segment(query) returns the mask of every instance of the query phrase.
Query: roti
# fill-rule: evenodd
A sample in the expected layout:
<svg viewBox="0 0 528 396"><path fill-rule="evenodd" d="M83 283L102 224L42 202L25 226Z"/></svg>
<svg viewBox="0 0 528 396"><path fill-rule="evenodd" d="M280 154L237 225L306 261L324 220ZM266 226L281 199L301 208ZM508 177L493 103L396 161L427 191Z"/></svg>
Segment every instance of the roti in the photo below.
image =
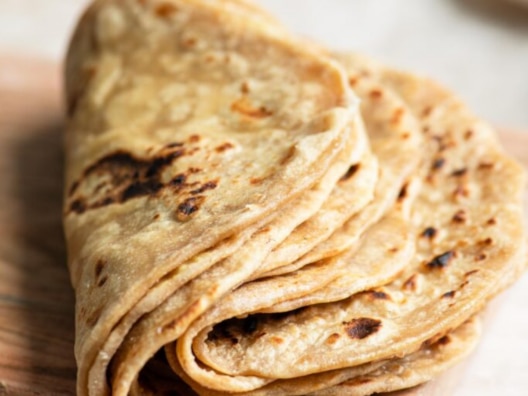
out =
<svg viewBox="0 0 528 396"><path fill-rule="evenodd" d="M76 355L79 367L78 394L100 393L104 383L88 382L87 374L98 353L108 360L100 348L127 312L142 301L153 301L148 291L165 276L186 278L197 255L220 246L235 249L239 243L229 239L240 232L246 240L274 217L273 210L292 202L322 179L347 144L355 148L355 142L348 143L358 113L357 103L347 86L344 74L330 59L323 58L295 41L256 24L249 25L240 15L229 14L207 1L138 2L105 0L95 2L84 15L73 38L66 67L66 80L69 118L66 136L66 173L65 226L72 282L76 290ZM218 250L205 261L211 265L227 255L224 250Z"/></svg>
<svg viewBox="0 0 528 396"><path fill-rule="evenodd" d="M189 341L178 340L177 356L189 376L199 376L199 383L204 384L204 374L222 376L222 381L207 382L206 387L226 391L247 391L261 387L274 379L298 378L316 373L354 366L412 353L425 341L457 327L483 307L489 299L520 276L525 266L525 250L522 217L522 192L524 185L524 171L514 160L504 154L490 128L472 115L452 94L425 79L393 71L381 71L382 79L397 91L420 119L427 145L424 149L427 160L421 189L413 206L411 223L416 232L416 255L394 281L376 289L383 297L373 301L370 293L360 293L334 302L320 303L289 314L248 317L252 331L245 333L242 324L227 333L237 335L236 346L225 334L206 328L195 343L193 351L200 349L200 362L209 369L189 370L186 365L192 362L188 355Z"/></svg>

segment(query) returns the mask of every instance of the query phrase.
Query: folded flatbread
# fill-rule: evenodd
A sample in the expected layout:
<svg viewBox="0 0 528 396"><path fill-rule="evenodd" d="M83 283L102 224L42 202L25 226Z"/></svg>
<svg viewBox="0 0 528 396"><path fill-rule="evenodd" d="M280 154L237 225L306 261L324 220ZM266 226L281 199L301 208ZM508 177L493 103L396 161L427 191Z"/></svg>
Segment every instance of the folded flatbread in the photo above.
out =
<svg viewBox="0 0 528 396"><path fill-rule="evenodd" d="M301 304L271 304L265 311L262 307L242 321L214 325L205 318L222 307L222 303L191 326L190 331L178 340L175 355L186 374L207 388L233 392L242 392L269 386L274 380L297 381L312 374L350 367L412 353L424 342L457 327L482 308L487 301L520 276L525 266L525 245L522 220L522 193L524 185L524 172L518 164L503 153L492 130L476 118L449 92L428 80L394 71L358 66L358 78L380 74L379 79L398 92L421 121L423 134L427 144L423 151L427 160L418 197L413 205L411 224L415 231L416 254L394 281L377 287L370 293L354 294L347 298L347 291L356 291L353 285L365 279L341 278L346 287L331 283L323 287L324 292L311 293L300 299ZM294 309L304 305L304 310L282 313L285 306ZM259 310L281 314L259 315ZM246 303L246 313L250 313L251 303ZM241 317L243 312L237 311L235 316ZM256 299L267 298L259 294Z"/></svg>
<svg viewBox="0 0 528 396"><path fill-rule="evenodd" d="M472 349L480 331L476 314L492 296L513 282L524 269L525 251L521 204L524 177L522 169L502 151L492 130L474 116L448 91L426 79L391 70L355 55L335 55L292 36L271 17L247 0L96 0L83 16L73 38L66 63L66 86L69 117L66 135L66 183L64 217L71 277L76 293L76 350L79 395L159 394L164 391L216 395L232 392L255 395L369 393L401 389L426 381L456 363ZM352 88L363 98L361 109ZM174 373L185 380L195 391L180 382Z"/></svg>
<svg viewBox="0 0 528 396"><path fill-rule="evenodd" d="M83 17L72 40L66 64L66 83L69 118L66 136L66 167L65 229L72 282L76 290L76 355L79 367L78 394L102 394L107 391L105 370L119 341L135 321L191 279L228 256L258 232L266 234L265 226L278 216L278 209L296 208L285 212L291 221L281 220L287 230L315 213L333 188L331 180L339 179L355 158L358 163L367 147L361 129L358 106L341 69L331 59L320 56L302 44L257 24L248 24L243 16L208 1L167 1L103 0L94 2ZM188 322L223 292L209 283L207 300L186 308Z"/></svg>

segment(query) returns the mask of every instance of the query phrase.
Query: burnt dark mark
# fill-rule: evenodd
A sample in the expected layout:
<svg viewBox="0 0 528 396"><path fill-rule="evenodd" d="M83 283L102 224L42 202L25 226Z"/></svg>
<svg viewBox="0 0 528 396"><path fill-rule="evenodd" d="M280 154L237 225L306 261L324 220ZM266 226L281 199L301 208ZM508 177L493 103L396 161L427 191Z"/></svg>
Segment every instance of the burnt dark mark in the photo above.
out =
<svg viewBox="0 0 528 396"><path fill-rule="evenodd" d="M175 177L169 182L169 185L173 186L178 187L185 185L187 178L188 177L184 174L180 174Z"/></svg>
<svg viewBox="0 0 528 396"><path fill-rule="evenodd" d="M153 220L158 220L160 218L160 214L158 213L153 216Z"/></svg>
<svg viewBox="0 0 528 396"><path fill-rule="evenodd" d="M178 158L184 155L185 151L179 141L167 145L164 149L174 150L169 152L163 152L150 158L139 158L128 152L120 150L103 157L84 170L81 178L72 184L69 195L74 195L82 184L90 177L99 177L105 174L110 175L110 180L101 183L89 193L88 197L102 195L101 190L106 187L103 197L89 203L87 197L75 197L69 207L70 211L79 214L83 213L88 210L102 207L115 203L122 203L135 198L155 195L168 185L173 186L186 187L186 175L181 174L172 179L169 183L163 183L161 179L164 169L169 166ZM192 167L188 172L196 173L201 170Z"/></svg>
<svg viewBox="0 0 528 396"><path fill-rule="evenodd" d="M190 215L199 209L198 204L199 200L198 197L193 197L187 199L178 206L178 212L185 215Z"/></svg>
<svg viewBox="0 0 528 396"><path fill-rule="evenodd" d="M181 150L177 150L165 156L158 157L154 157L154 158L151 164L147 169L145 176L147 178L152 178L159 174L161 170L162 170L173 162L173 160L183 155L185 151Z"/></svg>
<svg viewBox="0 0 528 396"><path fill-rule="evenodd" d="M452 218L452 221L456 223L464 223L467 219L467 214L464 210L460 210L456 212Z"/></svg>
<svg viewBox="0 0 528 396"><path fill-rule="evenodd" d="M434 171L441 169L445 164L446 162L447 161L443 158L439 158L434 160L431 169Z"/></svg>
<svg viewBox="0 0 528 396"><path fill-rule="evenodd" d="M106 282L109 279L107 278L109 277L105 276L103 277L98 281L97 285L98 287L102 287Z"/></svg>
<svg viewBox="0 0 528 396"><path fill-rule="evenodd" d="M86 210L86 206L80 199L76 199L78 200L73 201L70 206L70 211L78 214L82 213Z"/></svg>
<svg viewBox="0 0 528 396"><path fill-rule="evenodd" d="M447 292L442 295L441 297L442 299L447 298L453 298L455 296L456 292L457 291L452 290L452 291Z"/></svg>
<svg viewBox="0 0 528 396"><path fill-rule="evenodd" d="M223 340L221 339L230 340L234 337L240 339L247 336L251 336L254 338L261 338L267 334L263 331L258 329L260 323L275 323L283 321L288 318L295 316L307 309L303 307L295 310L280 313L264 314L256 314L250 315L245 318L235 318L229 319L215 325L206 338L210 341Z"/></svg>
<svg viewBox="0 0 528 396"><path fill-rule="evenodd" d="M436 236L438 231L433 227L428 227L422 232L421 236L426 237L424 238L432 239Z"/></svg>
<svg viewBox="0 0 528 396"><path fill-rule="evenodd" d="M487 255L485 253L481 253L477 255L475 259L477 261L483 261L487 259Z"/></svg>
<svg viewBox="0 0 528 396"><path fill-rule="evenodd" d="M99 278L103 270L106 263L104 260L100 259L99 259L96 264L95 269L95 277L98 278Z"/></svg>
<svg viewBox="0 0 528 396"><path fill-rule="evenodd" d="M217 181L211 181L207 182L197 189L191 191L190 194L195 195L200 194L208 190L211 190L216 188L218 184Z"/></svg>
<svg viewBox="0 0 528 396"><path fill-rule="evenodd" d="M366 292L371 298L379 300L391 300L391 297L386 293L382 291L374 290Z"/></svg>
<svg viewBox="0 0 528 396"><path fill-rule="evenodd" d="M408 192L408 183L405 183L402 187L398 195L398 196L397 200L400 201L404 200L407 196Z"/></svg>
<svg viewBox="0 0 528 396"><path fill-rule="evenodd" d="M456 170L451 173L451 176L456 177L460 177L466 175L468 171L467 168L462 168L457 170Z"/></svg>
<svg viewBox="0 0 528 396"><path fill-rule="evenodd" d="M435 257L429 262L426 264L428 268L433 269L441 269L447 267L452 260L456 257L456 252L454 251L448 251Z"/></svg>
<svg viewBox="0 0 528 396"><path fill-rule="evenodd" d="M127 187L123 192L121 196L123 202L127 201L134 198L152 194L159 192L164 186L161 182L156 181L152 180L148 180L143 182L137 181Z"/></svg>
<svg viewBox="0 0 528 396"><path fill-rule="evenodd" d="M183 147L184 145L184 143L180 142L172 142L174 143L170 143L166 145L165 144L165 148L169 149L179 147Z"/></svg>
<svg viewBox="0 0 528 396"><path fill-rule="evenodd" d="M465 140L468 140L472 138L474 134L473 130L470 129L466 131L464 135Z"/></svg>
<svg viewBox="0 0 528 396"><path fill-rule="evenodd" d="M343 181L345 181L349 179L359 170L360 166L360 163L350 166L346 173L342 176L340 180Z"/></svg>
<svg viewBox="0 0 528 396"><path fill-rule="evenodd" d="M378 331L382 327L382 323L380 320L369 318L356 318L349 321L343 323L346 332L349 337L353 339L363 339L373 334Z"/></svg>

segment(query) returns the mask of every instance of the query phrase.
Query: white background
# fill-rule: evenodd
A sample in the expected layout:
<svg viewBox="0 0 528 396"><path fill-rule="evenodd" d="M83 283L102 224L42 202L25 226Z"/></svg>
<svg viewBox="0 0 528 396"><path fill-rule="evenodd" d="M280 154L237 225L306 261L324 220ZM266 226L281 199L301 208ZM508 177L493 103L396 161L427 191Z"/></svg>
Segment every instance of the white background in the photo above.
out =
<svg viewBox="0 0 528 396"><path fill-rule="evenodd" d="M504 0L260 0L261 4L276 14L293 30L321 41L335 48L362 51L395 66L403 67L432 76L451 87L465 100L476 113L500 126L523 128L528 131L528 10L510 5ZM499 312L488 324L485 339L472 361L456 396L517 396L525 394L528 384L528 278L524 277L503 299ZM72 27L86 0L0 0L0 51L31 53L55 59L60 59Z"/></svg>

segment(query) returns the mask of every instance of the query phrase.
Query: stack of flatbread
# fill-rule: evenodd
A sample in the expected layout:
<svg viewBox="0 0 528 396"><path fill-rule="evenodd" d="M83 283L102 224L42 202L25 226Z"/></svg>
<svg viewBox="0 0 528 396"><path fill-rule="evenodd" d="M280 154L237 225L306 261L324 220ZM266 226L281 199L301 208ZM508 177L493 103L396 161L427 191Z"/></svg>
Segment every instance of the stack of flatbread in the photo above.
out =
<svg viewBox="0 0 528 396"><path fill-rule="evenodd" d="M358 55L335 53L291 34L266 12L246 0L98 0L91 5L77 26L66 61L67 130L65 134L67 164L64 218L72 283L76 292L76 355L78 366L78 395L365 395L407 388L430 380L467 356L480 337L480 313L491 298L514 282L524 271L526 259L522 215L523 169L503 152L492 129L477 118L451 93L428 79L390 69Z"/></svg>

